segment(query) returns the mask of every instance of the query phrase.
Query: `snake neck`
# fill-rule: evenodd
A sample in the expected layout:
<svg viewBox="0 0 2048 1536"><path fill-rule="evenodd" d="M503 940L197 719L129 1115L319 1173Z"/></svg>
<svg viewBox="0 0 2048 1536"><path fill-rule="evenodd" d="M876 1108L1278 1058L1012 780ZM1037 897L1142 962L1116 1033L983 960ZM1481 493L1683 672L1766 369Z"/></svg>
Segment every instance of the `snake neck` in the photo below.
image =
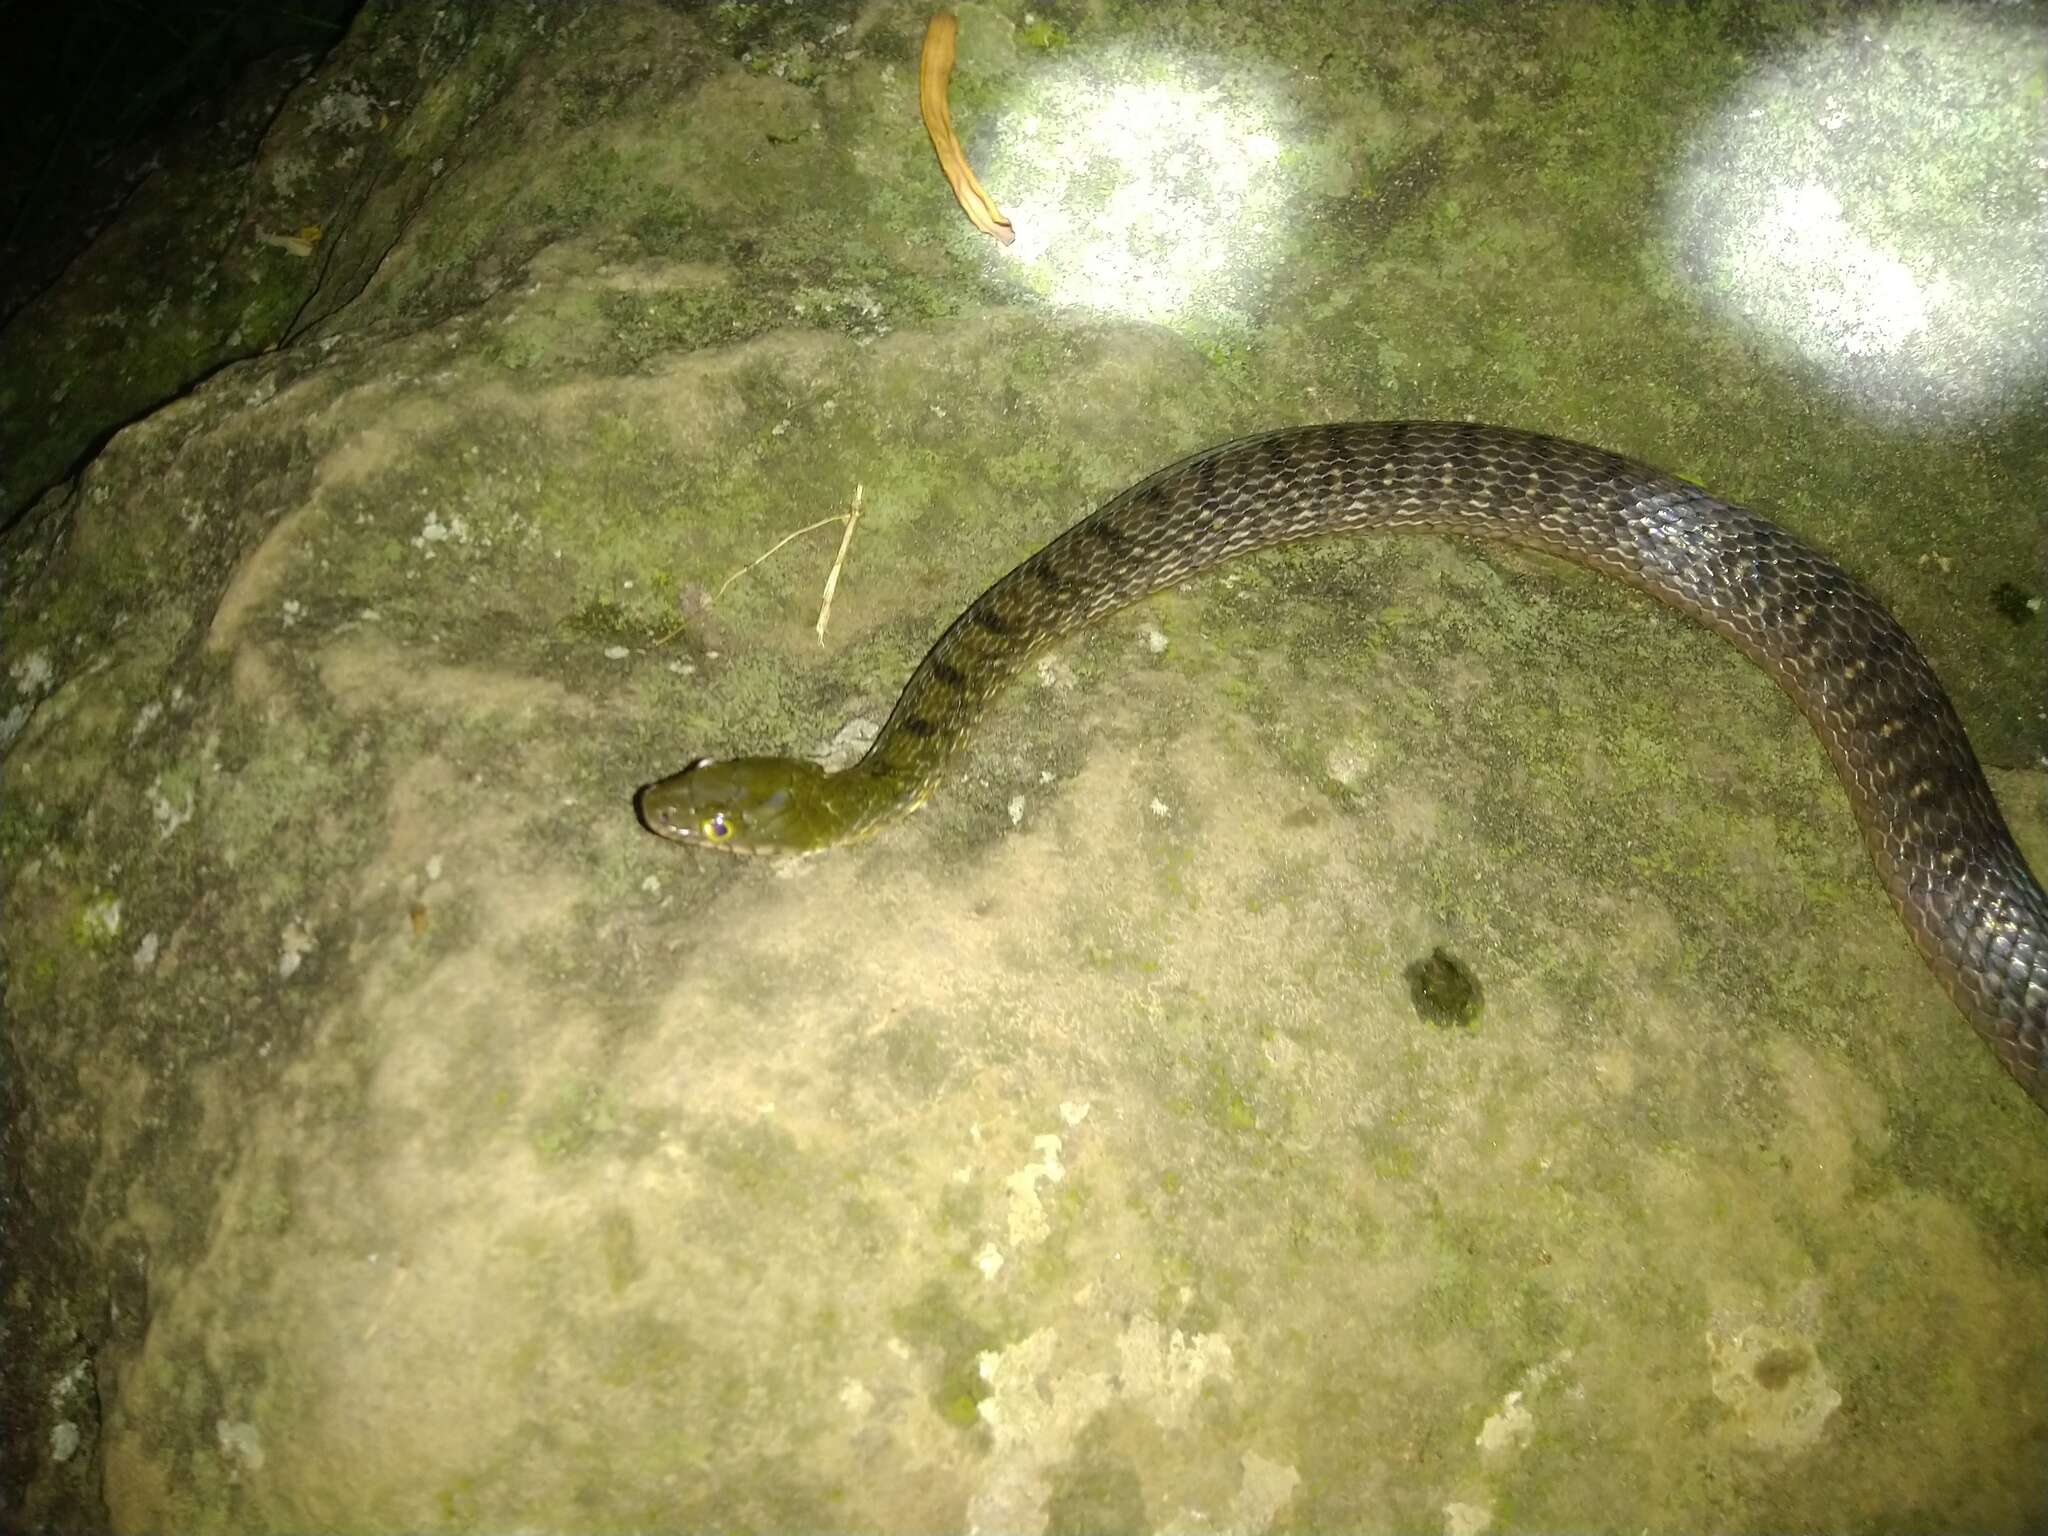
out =
<svg viewBox="0 0 2048 1536"><path fill-rule="evenodd" d="M918 810L932 793L986 709L986 702L954 696L943 686L921 685L915 677L868 752L856 763L831 778L836 789L844 788L843 798L835 797L835 808L848 840L860 839L890 821Z"/></svg>

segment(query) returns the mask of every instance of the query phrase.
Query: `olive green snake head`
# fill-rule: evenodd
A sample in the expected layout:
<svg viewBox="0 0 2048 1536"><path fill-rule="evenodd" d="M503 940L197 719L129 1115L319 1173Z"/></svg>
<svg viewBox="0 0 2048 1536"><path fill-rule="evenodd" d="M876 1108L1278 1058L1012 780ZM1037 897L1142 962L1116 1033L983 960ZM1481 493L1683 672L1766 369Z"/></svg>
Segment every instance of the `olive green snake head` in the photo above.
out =
<svg viewBox="0 0 2048 1536"><path fill-rule="evenodd" d="M724 759L700 758L681 771L644 787L636 797L641 823L658 836L689 846L752 854L809 853L840 839L828 827L833 796L828 790L826 771L811 762L792 758L759 756Z"/></svg>

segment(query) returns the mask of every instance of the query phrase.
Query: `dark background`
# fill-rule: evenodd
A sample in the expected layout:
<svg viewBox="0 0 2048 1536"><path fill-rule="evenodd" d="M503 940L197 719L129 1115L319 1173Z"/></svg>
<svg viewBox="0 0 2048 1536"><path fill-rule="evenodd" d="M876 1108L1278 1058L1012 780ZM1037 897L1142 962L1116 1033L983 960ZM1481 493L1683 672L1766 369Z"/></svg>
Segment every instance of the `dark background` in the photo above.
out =
<svg viewBox="0 0 2048 1536"><path fill-rule="evenodd" d="M50 283L141 182L164 143L186 134L234 130L245 136L251 125L220 122L225 101L251 68L276 74L279 100L344 35L363 0L307 0L201 4L188 0L89 0L78 4L0 2L0 98L5 114L0 134L0 326Z"/></svg>

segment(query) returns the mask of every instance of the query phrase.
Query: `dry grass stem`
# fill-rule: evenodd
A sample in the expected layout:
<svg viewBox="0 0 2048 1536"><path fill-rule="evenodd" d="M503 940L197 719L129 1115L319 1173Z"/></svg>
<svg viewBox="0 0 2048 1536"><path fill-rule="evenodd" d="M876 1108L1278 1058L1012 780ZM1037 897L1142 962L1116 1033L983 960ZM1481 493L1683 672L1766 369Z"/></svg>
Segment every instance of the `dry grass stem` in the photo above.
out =
<svg viewBox="0 0 2048 1536"><path fill-rule="evenodd" d="M714 603L741 576L760 564L793 540L832 523L845 521L845 514L836 514L794 531L781 539L760 555L728 576L712 596Z"/></svg>
<svg viewBox="0 0 2048 1536"><path fill-rule="evenodd" d="M832 602L838 580L863 508L863 487L858 483L851 508L844 518L845 527L841 545L826 579L820 612L815 626L819 641L823 645Z"/></svg>

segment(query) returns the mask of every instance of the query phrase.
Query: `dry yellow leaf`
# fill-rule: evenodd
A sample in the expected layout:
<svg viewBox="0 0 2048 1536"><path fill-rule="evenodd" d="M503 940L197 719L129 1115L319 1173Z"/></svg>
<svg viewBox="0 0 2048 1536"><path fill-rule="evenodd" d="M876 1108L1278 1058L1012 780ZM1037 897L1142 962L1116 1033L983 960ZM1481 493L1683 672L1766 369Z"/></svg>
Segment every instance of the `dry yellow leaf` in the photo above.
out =
<svg viewBox="0 0 2048 1536"><path fill-rule="evenodd" d="M919 101L921 113L946 178L963 210L976 227L1006 245L1014 239L1014 229L983 189L970 168L953 128L947 97L950 78L956 55L957 21L951 13L940 12L931 17L923 44L919 72Z"/></svg>

